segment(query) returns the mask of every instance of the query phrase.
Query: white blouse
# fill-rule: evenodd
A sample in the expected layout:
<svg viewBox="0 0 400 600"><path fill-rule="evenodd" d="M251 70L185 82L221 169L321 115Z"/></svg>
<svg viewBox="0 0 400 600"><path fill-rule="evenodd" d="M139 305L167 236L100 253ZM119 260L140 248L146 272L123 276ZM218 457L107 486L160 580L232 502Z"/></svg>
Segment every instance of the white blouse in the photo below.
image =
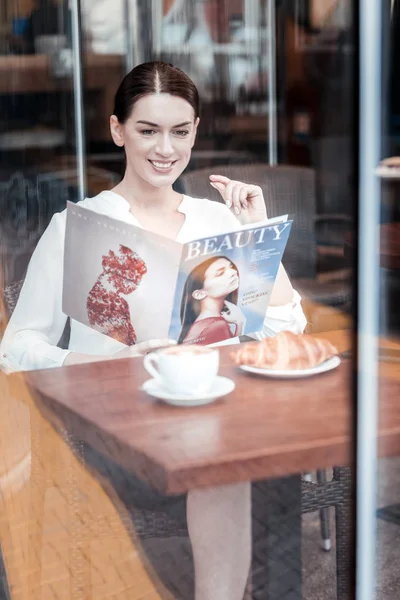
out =
<svg viewBox="0 0 400 600"><path fill-rule="evenodd" d="M29 370L61 366L69 352L102 355L112 355L125 347L122 343L71 319L71 331L68 349L60 349L57 345L65 327L67 317L62 310L63 265L66 215L66 210L55 214L33 253L19 299L5 332L0 347L0 366L6 371ZM221 234L232 228L237 228L238 224L237 219L224 204L211 201L184 196L179 209L186 217L176 241L184 243L193 239ZM301 305L299 293L294 292L292 303L282 306L268 308L262 332L257 335L258 338L273 335L284 329L299 333L305 329L306 321ZM129 203L120 195L111 191L104 191L93 198L87 198L77 204L102 214L139 226L140 224L131 212Z"/></svg>

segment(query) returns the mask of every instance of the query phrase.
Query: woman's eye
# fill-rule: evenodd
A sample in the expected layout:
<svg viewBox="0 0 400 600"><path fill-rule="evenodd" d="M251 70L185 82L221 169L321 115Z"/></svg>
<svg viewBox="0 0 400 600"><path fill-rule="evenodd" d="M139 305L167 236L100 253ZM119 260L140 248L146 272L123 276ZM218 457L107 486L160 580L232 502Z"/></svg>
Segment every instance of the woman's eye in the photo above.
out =
<svg viewBox="0 0 400 600"><path fill-rule="evenodd" d="M189 131L185 130L178 130L174 132L174 133L180 137L186 137L189 133Z"/></svg>
<svg viewBox="0 0 400 600"><path fill-rule="evenodd" d="M141 133L146 136L150 136L156 132L153 130L149 130L149 129L147 130L142 130Z"/></svg>

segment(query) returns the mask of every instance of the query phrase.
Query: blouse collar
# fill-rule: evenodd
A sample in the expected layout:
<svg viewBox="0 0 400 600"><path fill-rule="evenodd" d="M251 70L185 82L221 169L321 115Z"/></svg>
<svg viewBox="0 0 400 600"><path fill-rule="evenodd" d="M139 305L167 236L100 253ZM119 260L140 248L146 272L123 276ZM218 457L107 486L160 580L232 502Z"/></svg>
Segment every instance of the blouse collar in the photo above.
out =
<svg viewBox="0 0 400 600"><path fill-rule="evenodd" d="M111 202L112 202L113 206L119 209L125 213L130 213L130 205L128 201L121 195L111 190L105 190L102 195ZM178 207L178 211L187 216L187 197L183 193L181 202Z"/></svg>

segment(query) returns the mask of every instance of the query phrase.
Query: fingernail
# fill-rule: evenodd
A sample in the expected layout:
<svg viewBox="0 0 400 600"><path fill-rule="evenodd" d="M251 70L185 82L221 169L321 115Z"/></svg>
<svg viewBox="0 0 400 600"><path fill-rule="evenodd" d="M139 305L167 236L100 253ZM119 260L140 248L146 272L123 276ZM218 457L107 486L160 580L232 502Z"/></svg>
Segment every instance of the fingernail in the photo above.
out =
<svg viewBox="0 0 400 600"><path fill-rule="evenodd" d="M238 207L235 207L234 211L238 216L240 212L240 211Z"/></svg>
<svg viewBox="0 0 400 600"><path fill-rule="evenodd" d="M228 199L226 199L226 204L228 208L231 208L232 206L232 202Z"/></svg>

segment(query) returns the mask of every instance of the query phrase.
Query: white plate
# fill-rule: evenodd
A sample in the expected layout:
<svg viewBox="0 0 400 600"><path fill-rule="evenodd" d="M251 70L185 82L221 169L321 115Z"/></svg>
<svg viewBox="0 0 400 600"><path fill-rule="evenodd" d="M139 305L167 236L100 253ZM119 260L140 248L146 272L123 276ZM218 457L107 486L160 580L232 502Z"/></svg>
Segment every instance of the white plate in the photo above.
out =
<svg viewBox="0 0 400 600"><path fill-rule="evenodd" d="M253 367L244 365L241 365L239 368L247 372L272 378L277 378L290 379L301 378L315 375L329 371L339 366L341 362L340 357L336 356L316 366L311 368L299 370L277 370Z"/></svg>
<svg viewBox="0 0 400 600"><path fill-rule="evenodd" d="M218 376L215 380L211 390L207 394L191 395L180 395L172 393L162 387L158 380L154 379L150 379L143 384L142 390L152 396L162 400L172 405L190 407L208 404L220 397L228 394L234 390L235 384L232 380L226 377Z"/></svg>

